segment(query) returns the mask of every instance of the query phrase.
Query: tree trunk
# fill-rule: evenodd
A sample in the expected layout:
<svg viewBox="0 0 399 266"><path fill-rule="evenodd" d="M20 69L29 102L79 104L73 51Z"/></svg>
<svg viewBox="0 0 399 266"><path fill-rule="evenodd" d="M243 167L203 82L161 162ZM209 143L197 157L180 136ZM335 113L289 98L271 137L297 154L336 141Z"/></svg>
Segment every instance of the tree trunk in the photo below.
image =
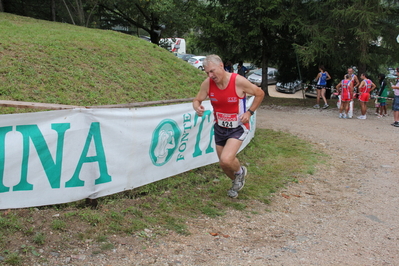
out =
<svg viewBox="0 0 399 266"><path fill-rule="evenodd" d="M81 0L77 0L75 1L76 5L76 9L80 24L78 25L83 26L86 24L85 21L85 13L84 15L83 5Z"/></svg>
<svg viewBox="0 0 399 266"><path fill-rule="evenodd" d="M265 96L268 97L270 96L268 90L268 63L269 59L267 51L268 49L268 44L266 36L267 32L264 29L260 32L262 32L262 61L261 65L262 69L262 82L261 87L264 92L265 92Z"/></svg>
<svg viewBox="0 0 399 266"><path fill-rule="evenodd" d="M98 4L99 3L95 3L88 16L86 20L86 22L85 27L89 27L89 22L90 24L91 17L93 13L93 12L97 6Z"/></svg>
<svg viewBox="0 0 399 266"><path fill-rule="evenodd" d="M362 73L366 73L367 68L365 63L359 63L358 73L358 77L360 80L360 76Z"/></svg>
<svg viewBox="0 0 399 266"><path fill-rule="evenodd" d="M263 51L265 49L262 49L262 85L262 89L265 93L266 96L270 96L268 90L269 83L268 80L268 58Z"/></svg>
<svg viewBox="0 0 399 266"><path fill-rule="evenodd" d="M4 12L3 1L4 0L0 0L0 12Z"/></svg>
<svg viewBox="0 0 399 266"><path fill-rule="evenodd" d="M64 1L66 0L63 0L63 2L65 6L65 8L66 8L71 19L73 25L76 25L74 21L73 17L70 11L66 2Z"/></svg>
<svg viewBox="0 0 399 266"><path fill-rule="evenodd" d="M149 32L150 34L151 42L157 45L159 45L160 37L160 35L158 31L156 31L154 27L151 27L151 32Z"/></svg>
<svg viewBox="0 0 399 266"><path fill-rule="evenodd" d="M360 76L362 73L366 73L367 69L367 66L365 62L364 62L367 57L368 52L367 45L368 47L368 43L365 41L361 41L360 46L360 58L358 68L358 76L360 80Z"/></svg>
<svg viewBox="0 0 399 266"><path fill-rule="evenodd" d="M51 14L52 18L51 19L52 21L56 21L56 5L55 0L51 0Z"/></svg>

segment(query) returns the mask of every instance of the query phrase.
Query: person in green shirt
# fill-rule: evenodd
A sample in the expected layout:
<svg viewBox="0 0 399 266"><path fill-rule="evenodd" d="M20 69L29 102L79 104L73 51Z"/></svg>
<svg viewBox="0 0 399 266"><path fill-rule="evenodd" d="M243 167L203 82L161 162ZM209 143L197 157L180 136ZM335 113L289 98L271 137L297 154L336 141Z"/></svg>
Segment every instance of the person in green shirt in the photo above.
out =
<svg viewBox="0 0 399 266"><path fill-rule="evenodd" d="M378 100L379 106L379 113L378 118L380 118L384 116L387 116L387 110L386 105L388 94L388 88L386 87L385 76L384 74L379 74L378 77L380 85L379 96Z"/></svg>

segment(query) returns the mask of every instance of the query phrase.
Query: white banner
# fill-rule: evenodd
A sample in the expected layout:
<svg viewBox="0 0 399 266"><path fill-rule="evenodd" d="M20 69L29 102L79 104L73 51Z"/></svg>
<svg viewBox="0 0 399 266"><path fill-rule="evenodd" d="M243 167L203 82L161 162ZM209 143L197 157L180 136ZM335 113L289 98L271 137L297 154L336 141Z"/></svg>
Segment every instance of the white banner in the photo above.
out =
<svg viewBox="0 0 399 266"><path fill-rule="evenodd" d="M29 207L70 202L86 198L95 198L131 189L196 168L217 162L213 131L213 116L210 101L202 103L208 109L202 118L196 115L190 103L166 106L131 109L80 109L6 115L2 115L0 121L0 209ZM256 122L255 115L251 118L251 131L242 148L251 140L254 135ZM248 106L253 102L249 99Z"/></svg>

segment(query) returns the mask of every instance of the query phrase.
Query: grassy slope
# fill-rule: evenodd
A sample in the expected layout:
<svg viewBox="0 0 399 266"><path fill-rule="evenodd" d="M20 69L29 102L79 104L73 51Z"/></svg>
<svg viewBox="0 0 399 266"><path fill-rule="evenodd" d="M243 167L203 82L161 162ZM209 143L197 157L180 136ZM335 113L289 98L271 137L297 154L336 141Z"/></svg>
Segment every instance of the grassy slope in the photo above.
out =
<svg viewBox="0 0 399 266"><path fill-rule="evenodd" d="M65 24L32 19L0 12L0 99L79 105L98 105L186 98L194 97L205 74L191 66L164 49L136 37L111 31L92 29Z"/></svg>

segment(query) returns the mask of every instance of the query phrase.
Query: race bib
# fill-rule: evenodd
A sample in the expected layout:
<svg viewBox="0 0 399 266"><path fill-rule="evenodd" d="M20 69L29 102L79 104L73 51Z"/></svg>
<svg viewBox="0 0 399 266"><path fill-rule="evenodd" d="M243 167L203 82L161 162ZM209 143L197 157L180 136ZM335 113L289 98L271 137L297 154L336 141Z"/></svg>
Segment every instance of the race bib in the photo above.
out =
<svg viewBox="0 0 399 266"><path fill-rule="evenodd" d="M216 114L218 125L225 128L236 128L239 126L238 115L239 114L229 114L217 112Z"/></svg>

